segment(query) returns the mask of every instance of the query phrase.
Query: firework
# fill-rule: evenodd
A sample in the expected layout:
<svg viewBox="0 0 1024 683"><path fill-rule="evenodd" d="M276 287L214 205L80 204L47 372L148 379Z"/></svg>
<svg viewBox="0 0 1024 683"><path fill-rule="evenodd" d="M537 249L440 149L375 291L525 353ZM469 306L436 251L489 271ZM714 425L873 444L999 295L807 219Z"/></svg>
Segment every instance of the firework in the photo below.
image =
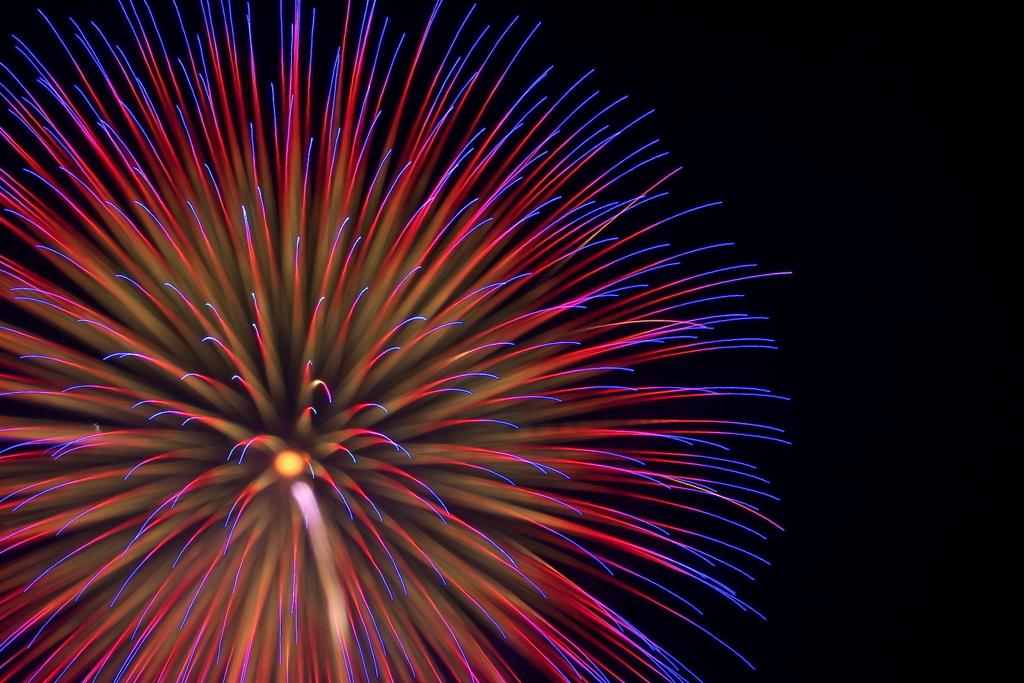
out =
<svg viewBox="0 0 1024 683"><path fill-rule="evenodd" d="M770 346L770 341L720 332L747 316L699 307L735 295L730 283L766 275L744 266L699 272L692 252L648 241L668 219L638 223L631 211L660 197L671 170L652 176L639 193L620 194L662 156L649 145L621 151L616 143L639 119L607 124L614 104L588 92L584 78L553 98L539 95L539 78L519 96L507 98L509 69L531 32L471 30L469 20L433 55L430 26L416 39L395 35L371 4L346 10L338 49L317 68L311 24L297 3L280 21L280 55L264 65L248 8L203 2L199 23L184 17L164 35L147 6L124 5L136 44L123 50L95 27L73 24L61 39L77 75L60 79L23 43L33 79L8 69L1 92L11 113L0 132L27 167L0 171L1 220L37 254L38 265L0 256L0 282L11 322L0 327L0 505L4 570L0 578L0 682L384 681L693 680L686 667L637 628L592 586L657 605L699 628L686 586L709 588L746 609L724 581L743 551L709 536L726 523L750 532L767 523L748 501L758 478L719 448L727 434L776 439L769 427L695 418L685 407L713 395L771 395L760 388L666 386L629 380L641 365L716 348Z"/></svg>

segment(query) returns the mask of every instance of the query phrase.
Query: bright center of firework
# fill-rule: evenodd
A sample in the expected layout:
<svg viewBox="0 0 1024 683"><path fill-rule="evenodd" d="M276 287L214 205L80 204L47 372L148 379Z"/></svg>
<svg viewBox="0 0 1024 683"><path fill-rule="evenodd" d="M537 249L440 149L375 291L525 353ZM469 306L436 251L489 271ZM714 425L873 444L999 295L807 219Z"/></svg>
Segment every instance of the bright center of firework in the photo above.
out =
<svg viewBox="0 0 1024 683"><path fill-rule="evenodd" d="M306 460L299 454L293 451L283 451L276 456L274 463L275 468L280 475L284 477L293 477L299 474L303 469Z"/></svg>

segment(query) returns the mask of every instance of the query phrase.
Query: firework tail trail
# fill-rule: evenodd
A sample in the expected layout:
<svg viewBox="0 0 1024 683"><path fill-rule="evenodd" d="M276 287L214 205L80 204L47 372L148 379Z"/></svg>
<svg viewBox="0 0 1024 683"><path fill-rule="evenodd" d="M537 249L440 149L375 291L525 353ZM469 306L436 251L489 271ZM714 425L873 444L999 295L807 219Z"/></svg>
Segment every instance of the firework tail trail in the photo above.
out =
<svg viewBox="0 0 1024 683"><path fill-rule="evenodd" d="M551 680L694 680L685 667L580 583L592 576L693 623L700 613L681 593L687 585L748 608L723 581L749 553L715 536L726 526L761 536L767 520L752 502L764 482L723 448L734 435L779 441L777 430L741 422L690 418L685 406L723 396L772 396L758 387L650 386L628 380L637 365L721 349L771 347L770 340L718 331L755 318L713 306L734 304L738 284L769 275L749 265L695 269L705 254L642 241L688 211L618 233L637 209L663 197L672 169L651 175L640 194L621 194L622 183L661 163L650 143L623 154L616 146L644 115L610 123L621 105L587 92L585 76L555 98L540 95L546 71L501 109L515 62L532 31L474 29L467 17L432 71L429 40L439 6L418 38L395 37L373 3L345 8L343 33L325 87L314 87L312 30L298 3L280 19L281 56L266 79L258 72L250 9L201 1L198 33L182 14L165 35L145 4L123 4L136 46L123 50L92 25L76 24L62 42L78 78L71 86L56 79L26 44L17 43L36 80L6 68L0 90L11 115L0 134L27 165L23 174L0 168L0 220L49 263L37 270L0 255L0 295L35 325L0 325L0 398L13 408L0 419L0 559L0 683L306 680L519 681L496 642L505 642ZM672 418L652 418L646 406L673 402ZM283 453L292 453L306 469L277 468ZM632 514L662 503L662 516ZM321 634L333 632L332 649L320 648Z"/></svg>
<svg viewBox="0 0 1024 683"><path fill-rule="evenodd" d="M309 533L318 576L321 580L330 620L331 630L335 636L337 663L352 677L351 663L346 659L351 640L349 636L350 629L342 591L338 581L336 562L337 545L331 542L313 490L306 482L298 481L291 485L291 492L303 515L305 526Z"/></svg>

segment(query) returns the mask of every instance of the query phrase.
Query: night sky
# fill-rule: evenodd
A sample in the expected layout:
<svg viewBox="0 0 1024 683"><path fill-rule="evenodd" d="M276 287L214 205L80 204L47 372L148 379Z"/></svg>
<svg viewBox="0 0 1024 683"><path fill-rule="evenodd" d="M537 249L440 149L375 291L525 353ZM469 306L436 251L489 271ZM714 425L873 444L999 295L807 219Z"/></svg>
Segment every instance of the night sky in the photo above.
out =
<svg viewBox="0 0 1024 683"><path fill-rule="evenodd" d="M1021 83L1011 53L1010 19L980 5L921 10L918 2L870 9L857 2L817 4L661 1L486 0L477 10L482 21L504 24L518 13L525 24L542 23L514 76L522 87L551 63L559 80L596 68L594 83L610 96L629 95L631 111L656 110L635 139L657 137L684 171L670 182L672 210L722 200L669 231L672 243L689 246L736 241L727 259L795 273L748 285L744 311L771 317L757 331L777 339L781 350L714 359L711 369L792 398L782 406L741 406L734 412L786 428L793 445L782 449L744 444L743 458L758 465L781 500L765 509L787 529L756 548L773 566L756 568L757 582L738 585L744 598L769 618L765 623L718 600L705 623L756 665L753 673L711 641L654 614L644 615L652 636L694 667L706 682L999 681L1012 648L1009 497L1010 431L1019 432L1019 354L1011 353L1011 338L1020 343L1020 258L1011 236L1020 229L1019 211L1008 206L1011 171L1010 95ZM74 16L116 25L116 2L26 2L5 6L0 26L31 41L47 31L30 7L40 5L55 17ZM410 31L419 28L430 10L426 2L386 2L382 7ZM469 3L447 2L441 24L453 29ZM3 40L3 60L14 61L8 38Z"/></svg>

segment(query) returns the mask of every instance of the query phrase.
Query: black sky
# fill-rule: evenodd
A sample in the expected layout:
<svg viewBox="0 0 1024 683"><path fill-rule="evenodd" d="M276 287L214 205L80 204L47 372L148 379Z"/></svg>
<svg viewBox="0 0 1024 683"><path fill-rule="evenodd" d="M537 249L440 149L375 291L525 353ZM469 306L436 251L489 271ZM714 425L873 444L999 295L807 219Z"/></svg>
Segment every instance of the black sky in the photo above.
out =
<svg viewBox="0 0 1024 683"><path fill-rule="evenodd" d="M753 674L729 662L719 671L699 669L707 682L1007 681L1003 671L1013 650L1010 501L1011 432L1019 432L1020 251L1013 238L1021 228L1019 211L1008 202L1018 137L1010 132L1011 94L1019 85L1008 16L982 4L920 8L919 2L887 5L661 1L487 0L477 11L486 20L502 24L515 15L543 24L524 61L523 85L531 68L554 63L562 74L578 74L594 66L599 87L613 95L628 94L638 110L657 109L644 132L657 137L685 169L671 189L680 208L722 199L724 205L689 222L681 241L736 241L736 257L795 274L751 287L747 311L772 317L764 329L781 341L781 350L758 358L752 374L793 401L771 418L789 431L793 447L748 454L774 480L772 491L783 499L771 511L788 530L758 549L773 563L744 594L769 620L738 618L723 605L710 622L759 667ZM116 22L115 2L64 3L36 2L53 14ZM29 39L45 31L28 1L3 10L0 26ZM415 29L428 9L425 2L389 2L385 7ZM452 1L445 12L450 25L468 4ZM727 659L697 653L697 659L718 665Z"/></svg>
<svg viewBox="0 0 1024 683"><path fill-rule="evenodd" d="M696 230L738 242L743 256L796 273L784 281L759 286L755 312L771 314L781 345L772 387L794 399L782 419L796 445L764 463L784 501L775 509L788 531L768 544L773 568L761 575L753 603L770 617L767 625L743 621L718 629L758 665L757 675L728 670L720 681L1008 681L1014 584L1009 557L1011 424L1019 432L1020 313L1019 212L1008 208L1012 172L1011 95L1020 79L1006 17L990 6L836 3L634 2L580 3L532 1L499 3L491 12L516 12L546 21L538 41L561 67L597 66L601 82L659 110L650 127L686 169L676 191L693 204L720 199L726 202Z"/></svg>

